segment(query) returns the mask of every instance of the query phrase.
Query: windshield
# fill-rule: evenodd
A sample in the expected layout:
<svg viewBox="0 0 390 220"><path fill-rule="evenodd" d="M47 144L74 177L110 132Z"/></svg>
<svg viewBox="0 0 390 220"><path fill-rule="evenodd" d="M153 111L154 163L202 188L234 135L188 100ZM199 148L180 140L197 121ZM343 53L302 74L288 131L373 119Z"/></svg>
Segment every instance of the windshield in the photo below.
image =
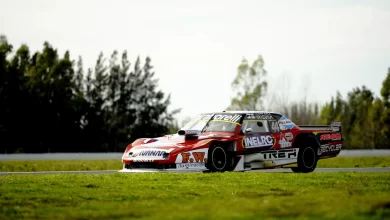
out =
<svg viewBox="0 0 390 220"><path fill-rule="evenodd" d="M182 129L185 130L196 130L202 132L235 132L236 126L240 124L238 122L241 117L240 115L236 115L224 114L223 115L217 114L216 115L212 114L207 114L209 115L200 115L196 117L185 125Z"/></svg>
<svg viewBox="0 0 390 220"><path fill-rule="evenodd" d="M208 121L191 121L185 125L182 129L183 130L196 130L200 131L204 128Z"/></svg>
<svg viewBox="0 0 390 220"><path fill-rule="evenodd" d="M204 128L203 132L235 132L237 125L236 123L229 122L215 121L211 120L208 125Z"/></svg>

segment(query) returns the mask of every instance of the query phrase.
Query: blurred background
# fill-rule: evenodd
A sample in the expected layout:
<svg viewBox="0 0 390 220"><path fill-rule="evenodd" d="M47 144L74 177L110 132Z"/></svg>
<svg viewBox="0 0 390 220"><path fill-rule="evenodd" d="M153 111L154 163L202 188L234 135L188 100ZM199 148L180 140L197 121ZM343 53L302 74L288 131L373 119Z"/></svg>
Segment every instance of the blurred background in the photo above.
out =
<svg viewBox="0 0 390 220"><path fill-rule="evenodd" d="M129 143L140 137L154 137L175 132L192 117L199 113L227 110L263 110L280 112L299 124L326 125L334 121L342 122L345 149L390 149L390 33L390 2L386 0L366 1L362 0L326 1L311 0L279 1L246 0L242 1L159 1L155 0L133 1L70 0L66 1L46 0L0 0L0 154L59 152L122 152Z"/></svg>

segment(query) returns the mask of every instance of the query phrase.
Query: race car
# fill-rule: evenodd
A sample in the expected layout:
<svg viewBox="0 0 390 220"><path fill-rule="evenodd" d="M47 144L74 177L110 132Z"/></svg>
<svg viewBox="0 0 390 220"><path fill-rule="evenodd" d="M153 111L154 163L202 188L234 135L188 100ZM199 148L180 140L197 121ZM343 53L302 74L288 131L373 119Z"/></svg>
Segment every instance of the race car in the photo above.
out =
<svg viewBox="0 0 390 220"><path fill-rule="evenodd" d="M194 171L213 172L236 171L246 171L259 169L290 168L293 172L306 173L314 171L317 165L317 160L335 157L341 152L343 141L340 122L333 122L329 125L319 126L297 125L285 116L279 113L263 111L221 111L223 112L206 113L197 115L175 134L172 134L154 138L140 138L127 146L122 157L123 167L119 172L172 171Z"/></svg>

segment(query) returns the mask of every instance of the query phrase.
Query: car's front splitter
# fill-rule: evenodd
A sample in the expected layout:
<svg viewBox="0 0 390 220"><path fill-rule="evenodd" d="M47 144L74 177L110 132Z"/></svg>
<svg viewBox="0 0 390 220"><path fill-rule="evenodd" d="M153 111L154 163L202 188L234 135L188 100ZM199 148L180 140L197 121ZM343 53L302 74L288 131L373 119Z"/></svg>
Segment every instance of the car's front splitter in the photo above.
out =
<svg viewBox="0 0 390 220"><path fill-rule="evenodd" d="M124 168L124 169L118 171L118 172L125 173L138 173L155 172L203 172L209 170L207 169L172 169L144 169L140 168L132 169L128 169Z"/></svg>

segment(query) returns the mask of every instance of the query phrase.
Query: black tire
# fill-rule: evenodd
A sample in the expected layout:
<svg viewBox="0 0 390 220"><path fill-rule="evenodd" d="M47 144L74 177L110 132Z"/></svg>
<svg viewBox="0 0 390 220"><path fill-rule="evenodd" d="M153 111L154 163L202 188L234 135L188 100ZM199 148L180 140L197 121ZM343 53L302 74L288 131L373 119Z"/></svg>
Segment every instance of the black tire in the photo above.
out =
<svg viewBox="0 0 390 220"><path fill-rule="evenodd" d="M292 167L291 170L296 173L309 173L314 171L317 165L318 159L315 148L313 148L313 147L309 145L301 148L300 149L298 155L298 159L297 163L298 167Z"/></svg>
<svg viewBox="0 0 390 220"><path fill-rule="evenodd" d="M224 147L218 144L214 144L216 145L212 145L210 148L209 147L207 168L212 172L222 172L231 170L231 157Z"/></svg>

